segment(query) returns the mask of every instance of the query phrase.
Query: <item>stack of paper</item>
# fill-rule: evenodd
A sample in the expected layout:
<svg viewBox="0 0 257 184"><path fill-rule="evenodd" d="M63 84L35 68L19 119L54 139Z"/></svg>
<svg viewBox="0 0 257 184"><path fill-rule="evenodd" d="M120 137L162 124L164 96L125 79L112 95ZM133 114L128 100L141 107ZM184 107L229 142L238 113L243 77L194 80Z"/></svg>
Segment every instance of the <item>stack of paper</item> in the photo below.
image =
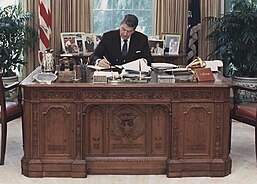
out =
<svg viewBox="0 0 257 184"><path fill-rule="evenodd" d="M108 78L109 77L113 77L118 78L119 77L119 73L117 72L109 72L99 71L95 71L93 75L94 76L106 76Z"/></svg>
<svg viewBox="0 0 257 184"><path fill-rule="evenodd" d="M178 66L170 63L152 63L151 65L153 69L163 70L167 69L178 68Z"/></svg>
<svg viewBox="0 0 257 184"><path fill-rule="evenodd" d="M88 68L96 70L107 70L112 69L117 67L111 66L109 68L103 67L92 65L87 65Z"/></svg>

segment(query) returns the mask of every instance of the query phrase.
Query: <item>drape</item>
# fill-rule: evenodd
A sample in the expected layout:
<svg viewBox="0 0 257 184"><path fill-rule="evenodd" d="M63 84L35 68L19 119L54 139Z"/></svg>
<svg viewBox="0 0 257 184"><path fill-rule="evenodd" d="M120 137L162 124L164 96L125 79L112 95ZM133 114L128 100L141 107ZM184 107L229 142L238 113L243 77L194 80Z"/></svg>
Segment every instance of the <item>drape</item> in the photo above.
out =
<svg viewBox="0 0 257 184"><path fill-rule="evenodd" d="M182 51L183 53L185 43L183 42L187 40L183 39L186 38L187 22L187 6L188 8L187 0L155 0L157 1L156 6L156 29L155 31L157 35L159 35L163 33L177 33L181 35L182 39Z"/></svg>
<svg viewBox="0 0 257 184"><path fill-rule="evenodd" d="M155 31L158 36L162 33L177 33L182 35L180 51L182 54L186 54L186 45L188 17L188 0L156 0L156 16L155 20L156 24ZM210 16L218 16L220 5L220 0L201 0L201 10L200 8L201 16L201 28L199 34L198 42L199 46L198 55L203 59L207 59L207 56L210 52L213 46L208 43L205 38L208 33L208 29L207 24L204 18Z"/></svg>
<svg viewBox="0 0 257 184"><path fill-rule="evenodd" d="M210 28L209 30L207 22L205 18L208 17L213 16L217 17L221 15L219 15L221 5L221 1L217 0L201 0L201 19L202 17L201 29L199 35L199 56L204 59L206 60L208 59L208 55L213 49L214 45L208 41L207 42L206 37L210 32Z"/></svg>

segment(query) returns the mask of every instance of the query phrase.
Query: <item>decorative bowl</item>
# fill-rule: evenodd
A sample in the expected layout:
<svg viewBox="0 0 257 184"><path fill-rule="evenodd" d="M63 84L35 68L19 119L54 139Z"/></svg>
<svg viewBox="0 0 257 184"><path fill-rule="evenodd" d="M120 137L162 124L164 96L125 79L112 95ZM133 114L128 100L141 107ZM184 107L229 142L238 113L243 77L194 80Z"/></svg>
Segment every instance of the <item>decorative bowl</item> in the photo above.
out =
<svg viewBox="0 0 257 184"><path fill-rule="evenodd" d="M52 73L38 73L32 77L37 81L37 82L42 83L50 84L57 79L57 75L56 75Z"/></svg>

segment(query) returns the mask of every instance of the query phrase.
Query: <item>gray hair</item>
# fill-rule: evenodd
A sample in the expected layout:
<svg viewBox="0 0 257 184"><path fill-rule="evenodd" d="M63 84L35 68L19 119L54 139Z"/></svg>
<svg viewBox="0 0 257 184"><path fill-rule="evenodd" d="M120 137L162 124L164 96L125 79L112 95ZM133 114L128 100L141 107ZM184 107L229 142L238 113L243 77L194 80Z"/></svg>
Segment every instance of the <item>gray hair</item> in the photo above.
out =
<svg viewBox="0 0 257 184"><path fill-rule="evenodd" d="M138 24L138 19L135 15L131 14L129 14L125 15L125 16L121 22L122 25L124 23L130 27L132 27L136 28Z"/></svg>

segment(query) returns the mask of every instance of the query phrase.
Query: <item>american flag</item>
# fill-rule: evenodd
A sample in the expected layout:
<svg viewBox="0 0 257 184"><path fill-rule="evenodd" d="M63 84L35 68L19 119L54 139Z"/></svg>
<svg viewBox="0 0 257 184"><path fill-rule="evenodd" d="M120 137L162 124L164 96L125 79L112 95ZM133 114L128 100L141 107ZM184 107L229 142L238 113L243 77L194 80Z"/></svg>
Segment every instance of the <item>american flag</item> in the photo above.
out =
<svg viewBox="0 0 257 184"><path fill-rule="evenodd" d="M38 20L39 30L39 38L40 36L39 45L39 61L40 65L42 63L43 53L45 50L50 49L50 44L51 26L51 21L52 17L51 12L51 8L50 3L51 5L51 0L38 0L39 10L38 8L39 16Z"/></svg>

